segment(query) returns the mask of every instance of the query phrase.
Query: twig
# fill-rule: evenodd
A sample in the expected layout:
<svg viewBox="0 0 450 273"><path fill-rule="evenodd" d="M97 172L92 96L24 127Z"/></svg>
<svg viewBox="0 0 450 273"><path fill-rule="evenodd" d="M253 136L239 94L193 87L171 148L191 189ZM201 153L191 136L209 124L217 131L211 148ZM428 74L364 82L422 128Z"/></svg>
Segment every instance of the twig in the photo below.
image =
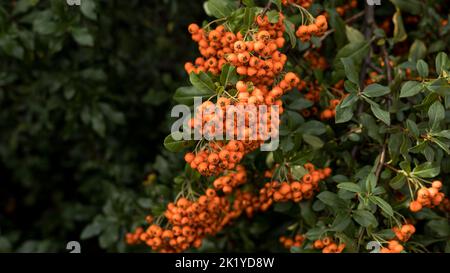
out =
<svg viewBox="0 0 450 273"><path fill-rule="evenodd" d="M383 74L383 70L380 68L376 66L371 62L368 63L370 64L368 64L370 68L374 70L379 74Z"/></svg>
<svg viewBox="0 0 450 273"><path fill-rule="evenodd" d="M392 68L389 60L389 56L386 48L386 44L383 44L382 49L382 50L384 57L384 61L386 69L387 79L390 84L392 81Z"/></svg>
<svg viewBox="0 0 450 273"><path fill-rule="evenodd" d="M264 17L271 7L272 3L272 0L269 0L263 10L261 18L262 17Z"/></svg>
<svg viewBox="0 0 450 273"><path fill-rule="evenodd" d="M380 158L378 164L377 162L377 167L375 173L375 175L377 180L377 182L379 178L385 162L386 154L386 144L387 143L383 144L382 150L380 154Z"/></svg>

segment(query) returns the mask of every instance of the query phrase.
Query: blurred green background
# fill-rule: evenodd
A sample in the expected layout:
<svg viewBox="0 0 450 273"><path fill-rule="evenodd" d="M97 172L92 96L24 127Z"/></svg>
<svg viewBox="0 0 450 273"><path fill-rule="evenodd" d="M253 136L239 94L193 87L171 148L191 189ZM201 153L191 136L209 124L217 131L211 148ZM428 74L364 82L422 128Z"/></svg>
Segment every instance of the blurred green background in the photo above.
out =
<svg viewBox="0 0 450 273"><path fill-rule="evenodd" d="M71 240L81 240L82 251L127 251L122 236L135 225L141 224L149 209L156 213L163 208L163 198L173 198L170 188L174 170L183 170L179 156L168 154L163 150L162 141L169 131L168 112L174 90L187 80L183 68L184 62L194 57L196 50L186 30L188 23L202 21L204 15L200 1L172 0L149 1L145 0L81 0L81 6L69 6L65 0L0 0L0 252L31 252L66 251L66 243ZM159 184L153 184L156 176Z"/></svg>

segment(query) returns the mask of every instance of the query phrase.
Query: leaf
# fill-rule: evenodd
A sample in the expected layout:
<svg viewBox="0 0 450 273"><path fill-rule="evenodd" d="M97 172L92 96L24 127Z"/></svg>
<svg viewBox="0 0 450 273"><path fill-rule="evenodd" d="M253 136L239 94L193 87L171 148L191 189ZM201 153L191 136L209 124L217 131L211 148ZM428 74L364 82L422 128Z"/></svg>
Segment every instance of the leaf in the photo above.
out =
<svg viewBox="0 0 450 273"><path fill-rule="evenodd" d="M352 192L357 193L361 193L362 191L361 187L357 184L352 182L346 182L342 183L339 183L337 186L337 188L346 190Z"/></svg>
<svg viewBox="0 0 450 273"><path fill-rule="evenodd" d="M450 149L448 144L436 138L433 138L430 140L436 144L448 154L450 154Z"/></svg>
<svg viewBox="0 0 450 273"><path fill-rule="evenodd" d="M199 74L194 73L190 73L189 77L190 79L191 84L200 91L204 92L205 93L210 93L214 94L216 90L215 84L214 83L210 77L205 73L204 72L200 72Z"/></svg>
<svg viewBox="0 0 450 273"><path fill-rule="evenodd" d="M378 225L378 223L374 215L370 212L366 210L360 209L353 211L353 219L359 224L364 227L370 227L368 226L377 227Z"/></svg>
<svg viewBox="0 0 450 273"><path fill-rule="evenodd" d="M91 117L91 121L93 130L100 136L103 137L105 136L106 128L104 117L100 112L95 111Z"/></svg>
<svg viewBox="0 0 450 273"><path fill-rule="evenodd" d="M94 44L94 40L93 36L89 33L88 29L83 27L76 27L71 30L71 32L72 36L76 42L80 45L85 46L93 46Z"/></svg>
<svg viewBox="0 0 450 273"><path fill-rule="evenodd" d="M227 17L233 12L233 8L231 4L226 0L208 0L204 5L205 11L208 15L213 16L217 18L222 18Z"/></svg>
<svg viewBox="0 0 450 273"><path fill-rule="evenodd" d="M394 34L393 39L394 43L402 42L402 41L406 40L407 36L407 34L405 30L402 18L401 12L398 8L397 10L393 17L394 29Z"/></svg>
<svg viewBox="0 0 450 273"><path fill-rule="evenodd" d="M371 84L366 87L363 91L363 94L369 97L379 97L387 94L390 92L390 88L386 86L385 86L375 83L376 84Z"/></svg>
<svg viewBox="0 0 450 273"><path fill-rule="evenodd" d="M381 210L391 217L395 216L394 215L394 212L390 204L388 203L383 199L377 196L370 196L369 199L379 207L380 207Z"/></svg>
<svg viewBox="0 0 450 273"><path fill-rule="evenodd" d="M295 25L291 22L288 20L284 20L284 24L285 26L286 32L288 35L290 42L292 48L294 48L296 44L297 40L296 36L295 35Z"/></svg>
<svg viewBox="0 0 450 273"><path fill-rule="evenodd" d="M434 136L441 137L445 138L450 139L450 130L445 130L435 133L431 134Z"/></svg>
<svg viewBox="0 0 450 273"><path fill-rule="evenodd" d="M438 75L441 75L444 70L446 69L449 62L449 60L447 54L444 52L439 52L436 57L435 62L436 71Z"/></svg>
<svg viewBox="0 0 450 273"><path fill-rule="evenodd" d="M271 11L267 12L268 19L270 23L275 24L279 22L280 17L280 13L276 10L269 10Z"/></svg>
<svg viewBox="0 0 450 273"><path fill-rule="evenodd" d="M313 148L318 149L322 147L323 147L324 144L322 140L319 138L315 136L307 134L303 134L303 138L305 142L312 146Z"/></svg>
<svg viewBox="0 0 450 273"><path fill-rule="evenodd" d="M345 76L345 70L343 62L340 60L343 58L348 58L352 59L355 66L359 68L364 58L368 54L370 47L370 42L358 42L356 43L350 43L341 48L336 55L334 62L335 71L333 77L340 79Z"/></svg>
<svg viewBox="0 0 450 273"><path fill-rule="evenodd" d="M350 107L346 107L344 108L340 105L339 104L336 108L336 112L335 121L337 123L344 123L350 120L353 116L353 109Z"/></svg>
<svg viewBox="0 0 450 273"><path fill-rule="evenodd" d="M390 124L390 116L389 112L386 111L381 109L378 104L371 104L371 109L375 116L382 121L387 125L389 126Z"/></svg>
<svg viewBox="0 0 450 273"><path fill-rule="evenodd" d="M416 63L418 60L423 59L425 58L427 50L425 45L424 42L423 42L419 40L415 40L410 49L409 54L408 60L411 62Z"/></svg>
<svg viewBox="0 0 450 273"><path fill-rule="evenodd" d="M85 16L90 19L95 20L97 19L97 16L95 11L96 7L96 2L93 0L81 0L81 6L80 4L81 13Z"/></svg>
<svg viewBox="0 0 450 273"><path fill-rule="evenodd" d="M187 147L193 146L195 142L194 140L183 140L182 137L182 133L180 132L174 132L166 137L164 140L164 145L166 149L172 152L178 152L182 150ZM173 134L176 138L174 140ZM176 139L181 139L179 140L175 140Z"/></svg>
<svg viewBox="0 0 450 273"><path fill-rule="evenodd" d="M236 72L236 68L227 63L223 66L222 71L220 77L220 81L221 85L225 87L228 85L235 85L239 79L239 77L237 73Z"/></svg>
<svg viewBox="0 0 450 273"><path fill-rule="evenodd" d="M365 38L363 34L358 30L354 28L347 25L345 26L346 30L346 36L350 43L363 42L365 41Z"/></svg>
<svg viewBox="0 0 450 273"><path fill-rule="evenodd" d="M271 2L275 4L280 11L282 10L282 4L281 0L270 0Z"/></svg>
<svg viewBox="0 0 450 273"><path fill-rule="evenodd" d="M255 8L252 8L248 7L244 9L243 22L243 29L247 30L247 29L251 27L251 26L254 22L255 14Z"/></svg>
<svg viewBox="0 0 450 273"><path fill-rule="evenodd" d="M412 172L411 171L411 175L417 176L423 178L432 178L436 176L440 173L440 166L435 162L426 162L414 168Z"/></svg>
<svg viewBox="0 0 450 273"><path fill-rule="evenodd" d="M390 0L397 8L401 10L415 15L420 14L422 10L422 6L420 2L417 0Z"/></svg>
<svg viewBox="0 0 450 273"><path fill-rule="evenodd" d="M326 126L321 122L314 120L312 120L302 124L297 130L303 134L318 135L324 134L326 131Z"/></svg>
<svg viewBox="0 0 450 273"><path fill-rule="evenodd" d="M348 79L352 82L356 84L360 83L359 82L359 68L356 67L354 62L353 59L346 57L348 58L341 58L341 62L342 62L344 67L345 73Z"/></svg>
<svg viewBox="0 0 450 273"><path fill-rule="evenodd" d="M400 92L400 98L409 97L413 96L419 93L423 90L423 86L422 83L415 81L408 81L403 84L403 85Z"/></svg>
<svg viewBox="0 0 450 273"><path fill-rule="evenodd" d="M417 61L416 67L420 77L424 78L428 77L429 73L429 71L428 64L424 61L421 59Z"/></svg>
<svg viewBox="0 0 450 273"><path fill-rule="evenodd" d="M317 198L325 204L331 207L336 208L344 208L346 207L346 203L341 199L339 197L336 193L333 193L328 191L324 191L317 195Z"/></svg>
<svg viewBox="0 0 450 273"><path fill-rule="evenodd" d="M406 178L405 176L401 174L397 174L393 179L391 179L389 183L390 187L396 190L398 190L402 188L405 184L406 180Z"/></svg>
<svg viewBox="0 0 450 273"><path fill-rule="evenodd" d="M194 98L197 97L204 98L208 98L215 94L216 93L210 92L201 91L196 88L192 86L188 86L190 87L181 87L177 89L173 97L173 99L179 103L187 105L191 105L194 104Z"/></svg>
<svg viewBox="0 0 450 273"><path fill-rule="evenodd" d="M339 107L345 108L353 105L359 99L357 95L355 93L351 93L343 99L339 105L341 106Z"/></svg>
<svg viewBox="0 0 450 273"><path fill-rule="evenodd" d="M81 240L85 240L93 237L98 235L102 232L104 227L98 221L94 221L86 226L85 227L81 233L80 238Z"/></svg>
<svg viewBox="0 0 450 273"><path fill-rule="evenodd" d="M445 110L442 104L438 101L437 101L431 105L428 111L429 123L430 128L432 128L432 130L439 128L440 124L445 118Z"/></svg>
<svg viewBox="0 0 450 273"><path fill-rule="evenodd" d="M300 212L301 216L309 226L314 226L316 222L316 217L311 207L311 201L307 202L300 202Z"/></svg>
<svg viewBox="0 0 450 273"><path fill-rule="evenodd" d="M333 35L337 48L343 48L347 41L346 36L346 34L345 23L338 13L337 13L335 9L330 8L326 10L329 15L329 24L335 31ZM345 56L340 56L337 60L341 59L339 58Z"/></svg>
<svg viewBox="0 0 450 273"><path fill-rule="evenodd" d="M420 132L416 123L413 121L409 119L407 119L406 122L406 127L407 127L409 132L416 138L418 138L420 134Z"/></svg>
<svg viewBox="0 0 450 273"><path fill-rule="evenodd" d="M290 168L290 170L292 175L294 179L299 180L305 175L309 173L308 172L303 166L299 165L296 165Z"/></svg>
<svg viewBox="0 0 450 273"><path fill-rule="evenodd" d="M345 212L341 213L338 213L335 218L331 226L331 228L333 231L340 232L344 231L350 224L351 222L351 218L349 214Z"/></svg>

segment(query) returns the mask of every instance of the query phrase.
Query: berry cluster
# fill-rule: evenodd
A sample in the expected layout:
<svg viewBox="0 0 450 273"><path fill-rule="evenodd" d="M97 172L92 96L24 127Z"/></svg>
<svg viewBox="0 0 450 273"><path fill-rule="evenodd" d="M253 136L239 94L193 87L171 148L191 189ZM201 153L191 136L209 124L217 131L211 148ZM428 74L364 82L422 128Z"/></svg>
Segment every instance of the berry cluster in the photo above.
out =
<svg viewBox="0 0 450 273"><path fill-rule="evenodd" d="M296 36L303 42L306 42L310 40L312 36L314 36L318 37L323 35L327 29L328 25L326 17L323 15L319 15L315 20L315 22L308 25L302 25L298 28L296 32Z"/></svg>
<svg viewBox="0 0 450 273"><path fill-rule="evenodd" d="M287 6L291 4L295 4L307 9L308 8L312 5L313 1L314 0L282 0L282 4L285 6Z"/></svg>
<svg viewBox="0 0 450 273"><path fill-rule="evenodd" d="M266 183L259 193L259 200L261 210L264 211L268 209L273 202L285 202L291 200L294 202L299 202L305 199L310 199L314 195L314 191L318 189L319 182L331 175L331 168L317 169L310 163L305 164L305 168L309 173L305 174L300 181L291 180L290 182L282 182L274 181ZM267 174L269 177L270 173Z"/></svg>
<svg viewBox="0 0 450 273"><path fill-rule="evenodd" d="M414 226L410 224L406 224L399 227L393 227L392 231L393 230L396 236L396 240L397 239L400 241L405 242L409 240L411 236L415 233L416 230Z"/></svg>
<svg viewBox="0 0 450 273"><path fill-rule="evenodd" d="M336 12L341 16L343 16L348 12L353 9L357 8L358 5L357 0L352 0L347 3L341 6L336 7Z"/></svg>
<svg viewBox="0 0 450 273"><path fill-rule="evenodd" d="M136 229L134 233L127 233L126 238L127 244L136 244L142 242L146 244L154 250L165 253L172 252L182 252L192 247L197 248L201 246L203 238L210 235L214 235L232 220L240 216L246 207L246 195L239 192L236 193L234 201L230 202L226 197L217 195L215 190L211 189L207 189L205 195L201 195L197 200L193 201L187 199L183 197L178 199L175 203L169 203L164 214L168 222L168 227L164 228L155 224L151 225L145 230L140 227Z"/></svg>
<svg viewBox="0 0 450 273"><path fill-rule="evenodd" d="M282 244L284 248L290 249L292 247L300 247L303 243L305 239L305 236L300 234L296 234L293 238L290 238L285 236L281 236L279 239L280 243Z"/></svg>
<svg viewBox="0 0 450 273"><path fill-rule="evenodd" d="M214 180L213 185L216 190L222 190L224 194L228 194L232 193L233 189L245 183L246 181L246 172L245 168L241 165L238 165L235 171L230 171L222 176L221 176Z"/></svg>
<svg viewBox="0 0 450 273"><path fill-rule="evenodd" d="M322 253L340 253L344 250L346 245L344 243L340 243L338 244L330 237L325 237L325 238L314 241L313 246L316 249L321 249L322 251Z"/></svg>
<svg viewBox="0 0 450 273"><path fill-rule="evenodd" d="M380 253L401 253L404 249L404 247L396 240L390 240L387 247L383 247L380 249Z"/></svg>
<svg viewBox="0 0 450 273"><path fill-rule="evenodd" d="M432 182L432 186L428 188L421 188L417 193L417 198L416 200L411 202L409 206L410 210L413 212L418 212L424 207L435 208L433 207L439 206L444 199L444 193L438 191L442 188L442 182L437 180Z"/></svg>

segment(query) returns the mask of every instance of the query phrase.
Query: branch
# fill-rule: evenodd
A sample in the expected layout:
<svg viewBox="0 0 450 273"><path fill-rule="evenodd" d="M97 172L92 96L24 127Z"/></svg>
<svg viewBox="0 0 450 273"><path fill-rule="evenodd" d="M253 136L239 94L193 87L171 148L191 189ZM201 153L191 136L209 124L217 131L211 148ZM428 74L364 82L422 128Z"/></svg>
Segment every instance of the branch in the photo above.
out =
<svg viewBox="0 0 450 273"><path fill-rule="evenodd" d="M365 14L365 11L362 11L345 20L345 22L346 24L350 24L357 20ZM335 29L329 29L331 30L326 31L322 37L318 40L321 42L326 39L329 35L335 32Z"/></svg>
<svg viewBox="0 0 450 273"><path fill-rule="evenodd" d="M272 0L269 0L264 8L262 13L262 17L264 17L271 7L272 3Z"/></svg>

